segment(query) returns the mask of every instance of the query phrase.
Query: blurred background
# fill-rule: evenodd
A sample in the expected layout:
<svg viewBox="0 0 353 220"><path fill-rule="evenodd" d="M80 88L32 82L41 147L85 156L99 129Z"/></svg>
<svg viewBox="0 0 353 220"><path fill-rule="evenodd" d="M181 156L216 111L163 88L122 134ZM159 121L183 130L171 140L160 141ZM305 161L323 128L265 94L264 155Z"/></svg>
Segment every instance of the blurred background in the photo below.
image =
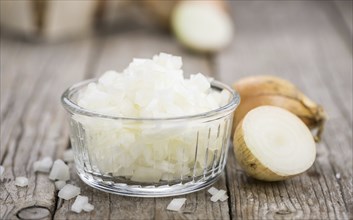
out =
<svg viewBox="0 0 353 220"><path fill-rule="evenodd" d="M346 115L351 115L352 97L341 91L331 92L336 88L344 88L348 91L352 91L352 1L322 1L318 0L274 1L224 1L220 0L196 1L184 1L180 0L158 1L153 0L137 1L113 0L38 0L34 1L20 0L0 0L1 53L1 69L2 85L18 72L23 77L29 76L62 77L55 82L60 90L79 80L97 76L110 69L122 71L135 56L149 58L161 52L169 53L183 57L185 75L201 72L229 84L244 76L266 74L279 76L290 80L305 91L320 89L334 100L340 100L338 104L347 106ZM314 91L307 94L319 102L323 102L322 93ZM325 88L330 84L330 89Z"/></svg>

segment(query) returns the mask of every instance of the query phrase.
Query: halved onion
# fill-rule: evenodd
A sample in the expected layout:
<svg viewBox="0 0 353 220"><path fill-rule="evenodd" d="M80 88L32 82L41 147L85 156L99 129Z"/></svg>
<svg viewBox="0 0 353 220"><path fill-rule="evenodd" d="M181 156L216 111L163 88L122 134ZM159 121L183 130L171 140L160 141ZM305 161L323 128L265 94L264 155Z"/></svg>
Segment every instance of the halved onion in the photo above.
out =
<svg viewBox="0 0 353 220"><path fill-rule="evenodd" d="M251 176L257 179L268 181L274 181L283 180L289 177L302 173L311 167L316 157L316 146L312 134L306 125L294 114L282 108L271 106L261 106L249 111L236 128L234 139L234 150L237 160L243 169Z"/></svg>
<svg viewBox="0 0 353 220"><path fill-rule="evenodd" d="M215 202L219 200L224 197L224 196L226 193L226 191L224 190L220 190L212 196L211 199L212 202Z"/></svg>

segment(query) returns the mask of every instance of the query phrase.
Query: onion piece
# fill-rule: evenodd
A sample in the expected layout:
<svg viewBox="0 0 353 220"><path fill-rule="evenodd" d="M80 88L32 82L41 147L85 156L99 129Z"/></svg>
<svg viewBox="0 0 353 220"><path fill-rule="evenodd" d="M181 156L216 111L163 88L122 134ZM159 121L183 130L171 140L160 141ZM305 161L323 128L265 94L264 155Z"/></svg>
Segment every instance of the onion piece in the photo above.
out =
<svg viewBox="0 0 353 220"><path fill-rule="evenodd" d="M94 210L94 206L92 204L88 203L86 203L85 205L84 203L83 210L86 212L92 212L90 211Z"/></svg>
<svg viewBox="0 0 353 220"><path fill-rule="evenodd" d="M4 173L5 169L3 166L0 166L0 177L2 177Z"/></svg>
<svg viewBox="0 0 353 220"><path fill-rule="evenodd" d="M61 190L66 184L66 181L58 180L60 181L56 181L55 184L57 190Z"/></svg>
<svg viewBox="0 0 353 220"><path fill-rule="evenodd" d="M214 187L210 187L212 188L208 189L208 191L212 196L219 192L219 190Z"/></svg>
<svg viewBox="0 0 353 220"><path fill-rule="evenodd" d="M66 162L70 162L74 161L74 154L72 149L68 149L70 150L66 150L63 154L63 160Z"/></svg>
<svg viewBox="0 0 353 220"><path fill-rule="evenodd" d="M169 204L167 207L167 210L174 211L180 211L181 208L184 204L186 200L186 198L176 198L178 199L173 199Z"/></svg>
<svg viewBox="0 0 353 220"><path fill-rule="evenodd" d="M86 204L88 203L88 197L84 196L78 195L75 200L72 206L71 205L71 210L77 213L80 213L85 205Z"/></svg>
<svg viewBox="0 0 353 220"><path fill-rule="evenodd" d="M161 171L160 171L156 169L145 167L138 167L134 173L131 179L132 181L143 182L149 182L147 183L154 182L159 182L159 179L160 181L162 175Z"/></svg>
<svg viewBox="0 0 353 220"><path fill-rule="evenodd" d="M59 159L54 162L54 163L51 171L49 175L49 179L54 180L59 180L66 181L70 179L69 167L61 160Z"/></svg>
<svg viewBox="0 0 353 220"><path fill-rule="evenodd" d="M214 202L216 202L217 201L225 195L226 191L222 190L219 190L218 192L211 197L211 201Z"/></svg>
<svg viewBox="0 0 353 220"><path fill-rule="evenodd" d="M67 184L59 191L58 196L63 199L68 200L69 200L75 197L80 194L80 188L76 186L69 184Z"/></svg>
<svg viewBox="0 0 353 220"><path fill-rule="evenodd" d="M224 194L219 200L223 202L227 200L229 197L228 196Z"/></svg>
<svg viewBox="0 0 353 220"><path fill-rule="evenodd" d="M222 49L230 43L233 37L233 32L234 30L232 20L230 16L222 5L222 1L180 1L180 3L174 8L171 21L173 30L178 40L186 46L197 51L204 52L214 52Z"/></svg>
<svg viewBox="0 0 353 220"><path fill-rule="evenodd" d="M28 186L28 179L25 177L16 177L15 181L15 185L20 187L24 187Z"/></svg>
<svg viewBox="0 0 353 220"><path fill-rule="evenodd" d="M313 136L307 126L294 114L282 108L271 106L263 106L250 110L237 127L234 139L234 150L237 160L242 168L251 176L257 179L268 181L274 181L283 180L303 172L310 168L314 162L316 155L316 148Z"/></svg>
<svg viewBox="0 0 353 220"><path fill-rule="evenodd" d="M34 161L33 168L34 172L40 172L49 173L50 170L53 164L53 161L51 157L44 157L44 158L35 162Z"/></svg>

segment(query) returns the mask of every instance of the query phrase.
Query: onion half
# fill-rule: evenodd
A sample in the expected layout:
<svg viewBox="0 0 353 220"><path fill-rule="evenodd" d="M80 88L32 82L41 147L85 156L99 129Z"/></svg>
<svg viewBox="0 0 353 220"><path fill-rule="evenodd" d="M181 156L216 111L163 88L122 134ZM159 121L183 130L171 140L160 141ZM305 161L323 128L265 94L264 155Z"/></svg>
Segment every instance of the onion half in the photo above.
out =
<svg viewBox="0 0 353 220"><path fill-rule="evenodd" d="M243 169L251 176L257 179L268 181L274 181L283 180L303 172L310 168L314 162L316 155L316 148L314 139L306 125L296 116L287 110L278 107L270 106L261 106L250 111L239 124L236 129L234 139L234 151L238 162Z"/></svg>

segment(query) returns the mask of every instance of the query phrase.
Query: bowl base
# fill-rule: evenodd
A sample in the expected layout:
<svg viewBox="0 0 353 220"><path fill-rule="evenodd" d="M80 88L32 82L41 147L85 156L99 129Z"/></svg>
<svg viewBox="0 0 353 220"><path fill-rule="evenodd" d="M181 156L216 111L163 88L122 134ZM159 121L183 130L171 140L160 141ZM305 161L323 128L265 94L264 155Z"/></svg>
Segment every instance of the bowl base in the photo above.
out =
<svg viewBox="0 0 353 220"><path fill-rule="evenodd" d="M182 195L187 194L201 190L211 185L218 180L222 173L220 172L204 181L200 181L195 182L193 181L185 183L181 183L172 185L164 185L156 187L154 186L148 186L130 185L123 183L115 183L107 181L99 180L91 175L83 172L77 171L78 175L83 182L92 187L99 190L110 193L124 196L137 197L147 197L151 198L160 197L166 197Z"/></svg>

